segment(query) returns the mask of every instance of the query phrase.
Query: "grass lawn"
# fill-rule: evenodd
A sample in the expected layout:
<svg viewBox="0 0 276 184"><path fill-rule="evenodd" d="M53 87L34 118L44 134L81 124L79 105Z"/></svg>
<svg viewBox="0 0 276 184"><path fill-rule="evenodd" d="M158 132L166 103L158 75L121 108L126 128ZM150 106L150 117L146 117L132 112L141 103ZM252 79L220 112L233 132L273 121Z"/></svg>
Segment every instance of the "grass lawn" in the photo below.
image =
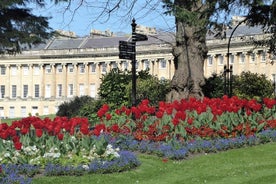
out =
<svg viewBox="0 0 276 184"><path fill-rule="evenodd" d="M51 183L60 184L85 184L89 183L98 184L162 184L200 184L202 183L217 184L271 184L276 183L276 143L270 143L268 144L245 148L231 150L214 154L202 154L194 156L186 160L176 161L170 160L167 162L163 162L161 158L150 155L140 154L139 158L142 163L142 165L134 170L121 173L105 174L91 174L79 177L68 176L52 177L41 177L32 179L34 184L47 184Z"/></svg>

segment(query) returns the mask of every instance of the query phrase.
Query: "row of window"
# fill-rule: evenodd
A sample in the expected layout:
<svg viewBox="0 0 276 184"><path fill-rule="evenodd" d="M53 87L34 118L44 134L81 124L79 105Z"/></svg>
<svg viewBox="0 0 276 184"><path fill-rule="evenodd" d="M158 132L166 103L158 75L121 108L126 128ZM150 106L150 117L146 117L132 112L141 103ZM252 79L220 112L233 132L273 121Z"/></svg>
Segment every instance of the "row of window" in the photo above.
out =
<svg viewBox="0 0 276 184"><path fill-rule="evenodd" d="M246 54L242 53L238 53L237 56L239 63L245 63L246 59L246 55L247 56L249 57L249 61L253 63L256 61L256 53L251 52L251 53ZM223 60L228 59L227 56L225 57L222 55L216 55L219 66L220 65L227 63ZM266 62L267 58L267 53L265 52L260 52L259 54L261 58L261 62ZM229 55L229 62L230 64L234 64L235 58L236 57L232 54ZM213 65L213 61L214 57L212 56L208 56L208 64L209 66Z"/></svg>
<svg viewBox="0 0 276 184"><path fill-rule="evenodd" d="M164 69L168 66L165 59L158 59L160 69ZM18 67L15 65L11 65L10 68L11 75L17 75ZM122 61L122 70L126 70L129 69L130 63L130 61ZM150 69L150 61L146 59L147 60L142 60L144 70L149 69ZM91 73L96 73L96 63L90 63L89 65L89 69ZM22 66L22 69L23 75L29 75L29 70L30 70L28 65L24 65L26 66ZM39 65L34 65L33 67L33 71L34 75L39 75L40 73L40 69ZM107 71L107 63L101 62L100 64L102 73L106 73ZM61 64L57 64L55 69L57 73L62 73L63 71L63 65ZM85 73L85 64L78 64L78 67L79 73ZM52 73L52 65L48 64L46 65L45 66L45 72L48 73ZM70 73L74 72L74 65L72 64L68 64L67 67L67 71ZM0 74L2 75L6 75L6 66L2 65L0 67ZM118 63L116 62L111 62L110 65L111 69L116 68L118 68ZM138 68L140 62L136 62L136 68Z"/></svg>
<svg viewBox="0 0 276 184"><path fill-rule="evenodd" d="M23 117L27 117L29 114L30 112L33 115L37 115L39 111L37 110L39 110L38 106L31 106L31 108L27 110L27 107L25 106L21 106L20 109L21 115L19 116ZM5 118L7 117L12 118L16 117L15 114L15 110L16 110L14 106L10 106L8 110L8 114L5 114L4 111L4 107L1 107L0 105L0 118ZM44 106L43 109L43 115L49 115L49 108L48 106ZM56 110L57 112L57 108L56 106Z"/></svg>
<svg viewBox="0 0 276 184"><path fill-rule="evenodd" d="M40 90L40 85L35 83L34 88L33 98L37 98L41 97ZM56 89L56 97L60 98L61 96L62 98L63 90L64 90L62 84L57 84ZM17 86L18 85L11 85L11 92L10 97L14 99L15 98L18 96L17 91L18 91ZM29 85L23 85L22 98L27 98L29 95L30 97ZM74 88L73 84L68 84L67 93L67 97L72 97L77 94L74 94ZM45 89L45 93L44 97L46 98L50 98L52 96L51 91L51 86L50 84L46 84ZM90 96L95 98L96 96L96 88L95 84L90 84L89 94ZM79 96L87 95L85 92L85 85L83 84L79 84ZM6 86L4 85L0 85L0 98L4 98L6 93Z"/></svg>

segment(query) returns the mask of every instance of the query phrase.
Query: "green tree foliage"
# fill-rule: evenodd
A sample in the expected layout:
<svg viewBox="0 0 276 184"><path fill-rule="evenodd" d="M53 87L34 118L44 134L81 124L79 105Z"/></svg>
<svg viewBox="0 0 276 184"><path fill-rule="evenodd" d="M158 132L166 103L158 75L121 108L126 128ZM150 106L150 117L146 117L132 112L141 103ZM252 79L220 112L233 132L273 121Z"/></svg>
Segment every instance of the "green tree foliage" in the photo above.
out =
<svg viewBox="0 0 276 184"><path fill-rule="evenodd" d="M80 113L80 109L81 109L87 104L88 104L92 103L93 99L93 98L89 96L85 96L77 97L77 96L72 99L72 100L65 102L62 103L58 108L58 112L55 114L58 116L65 116L69 118L82 115Z"/></svg>
<svg viewBox="0 0 276 184"><path fill-rule="evenodd" d="M49 38L51 29L49 27L48 22L48 18L46 17L33 15L30 9L26 7L32 2L38 5L43 6L43 0L32 0L34 1L26 0L2 0L0 3L0 53L12 53L20 51L21 47L25 44L25 46L31 46L40 43Z"/></svg>
<svg viewBox="0 0 276 184"><path fill-rule="evenodd" d="M101 108L104 103L104 101L100 99L92 99L90 100L89 100L80 107L80 108L76 114L76 116L83 117L89 118L88 119L91 124L93 124L97 123L99 119L98 120L97 113L100 108Z"/></svg>
<svg viewBox="0 0 276 184"><path fill-rule="evenodd" d="M241 75L237 76L234 77L233 89L233 93L237 96L241 98L251 99L254 98L259 100L263 98L264 97L272 97L273 93L273 85L271 81L267 80L267 78L264 74L260 74L248 72L242 72Z"/></svg>
<svg viewBox="0 0 276 184"><path fill-rule="evenodd" d="M101 80L101 84L99 88L99 92L98 93L101 99L107 103L108 103L111 108L114 107L118 107L122 105L127 105L128 99L128 97L126 93L126 88L129 83L131 80L131 76L130 72L126 71L122 71L116 68L114 69L113 69L102 77Z"/></svg>
<svg viewBox="0 0 276 184"><path fill-rule="evenodd" d="M158 105L158 102L161 101L165 101L166 99L166 95L169 91L170 89L170 84L168 80L160 80L156 77L154 76L150 76L146 78L138 78L137 83L136 99L136 103L138 104L144 99L148 99L152 105ZM132 87L131 84L129 84L127 89L127 93L129 98L129 104L131 104L130 100L131 98Z"/></svg>
<svg viewBox="0 0 276 184"><path fill-rule="evenodd" d="M247 71L249 72L243 72L239 75L234 75L233 78L233 82L232 87L233 91L233 95L242 98L250 99L254 98L258 100L262 99L264 97L272 97L273 95L273 91L274 87L272 81L268 80L266 76L264 74L260 74L254 73ZM206 79L206 84L202 87L205 96L211 98L222 97L224 94L224 78L223 74L219 75L213 74L212 76Z"/></svg>
<svg viewBox="0 0 276 184"><path fill-rule="evenodd" d="M212 74L212 76L204 80L206 81L204 86L202 88L203 92L206 97L213 98L218 98L223 96L224 94L224 78L222 74L220 75L216 74Z"/></svg>
<svg viewBox="0 0 276 184"><path fill-rule="evenodd" d="M109 104L111 108L117 108L123 105L127 106L131 106L132 79L131 73L126 71L124 72L117 69L113 69L112 71L103 76L101 84L99 90L99 95L102 101ZM165 100L166 93L169 91L169 80L159 80L158 78L151 75L146 71L140 71L137 75L137 81L136 92L137 104L143 99L147 98L151 103L156 104L161 100Z"/></svg>

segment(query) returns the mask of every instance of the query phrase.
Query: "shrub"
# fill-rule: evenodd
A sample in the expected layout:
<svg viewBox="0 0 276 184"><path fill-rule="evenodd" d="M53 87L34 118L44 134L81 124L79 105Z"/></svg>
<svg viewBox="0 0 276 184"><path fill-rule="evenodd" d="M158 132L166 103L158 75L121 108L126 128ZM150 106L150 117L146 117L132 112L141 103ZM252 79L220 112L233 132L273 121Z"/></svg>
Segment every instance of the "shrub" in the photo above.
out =
<svg viewBox="0 0 276 184"><path fill-rule="evenodd" d="M147 99L151 102L152 105L158 105L158 102L161 101L165 101L166 97L166 95L169 91L169 81L167 80L159 80L157 77L151 76L147 78L141 78L137 79L136 99L136 103L138 104L141 103L142 100ZM127 88L127 93L129 97L129 99L131 99L132 87L131 83ZM131 102L130 100L129 104Z"/></svg>
<svg viewBox="0 0 276 184"><path fill-rule="evenodd" d="M272 97L273 93L273 85L271 81L267 79L265 75L263 74L252 73L248 71L249 72L243 72L239 75L233 75L232 92L232 96L236 96L240 98L251 99L253 98L259 100L265 97L269 98ZM206 79L206 83L202 88L204 95L209 98L215 98L222 97L224 93L224 78L223 74L217 75L218 74L213 74L212 76Z"/></svg>
<svg viewBox="0 0 276 184"><path fill-rule="evenodd" d="M77 116L82 117L86 117L89 121L91 124L95 124L95 122L99 120L97 116L97 113L98 111L102 106L105 102L104 100L100 99L92 99L83 104L82 106L77 113Z"/></svg>
<svg viewBox="0 0 276 184"><path fill-rule="evenodd" d="M258 100L259 100L265 97L272 97L273 91L273 86L272 82L268 80L266 76L263 74L252 73L248 71L249 72L242 72L241 75L237 76L234 77L233 89L234 95L239 97L240 98L250 99L254 98Z"/></svg>
<svg viewBox="0 0 276 184"><path fill-rule="evenodd" d="M204 86L202 88L204 95L209 98L218 98L223 96L224 94L224 78L222 74L219 75L214 73L212 76L204 80L206 81Z"/></svg>
<svg viewBox="0 0 276 184"><path fill-rule="evenodd" d="M110 108L113 109L123 106L131 106L132 81L132 74L126 71L124 72L118 69L114 69L102 77L102 82L99 89L99 95L102 100L109 105ZM158 100L159 101L165 100L165 96L169 89L169 80L160 80L156 77L149 74L148 70L143 71L139 71L137 75L137 81L136 92L137 104L141 102L144 99L148 99L154 104L158 104Z"/></svg>
<svg viewBox="0 0 276 184"><path fill-rule="evenodd" d="M108 73L104 75L101 79L101 84L99 88L99 93L98 93L101 99L107 102L111 108L116 107L123 105L127 105L128 100L128 96L126 94L126 87L131 80L131 75L129 72L125 71L125 72L116 68L114 69L113 69Z"/></svg>
<svg viewBox="0 0 276 184"><path fill-rule="evenodd" d="M58 116L65 116L69 118L71 118L79 115L79 111L84 105L89 103L93 101L94 99L92 97L88 96L83 96L79 97L77 96L73 99L67 102L62 103L58 108L58 112L55 114Z"/></svg>

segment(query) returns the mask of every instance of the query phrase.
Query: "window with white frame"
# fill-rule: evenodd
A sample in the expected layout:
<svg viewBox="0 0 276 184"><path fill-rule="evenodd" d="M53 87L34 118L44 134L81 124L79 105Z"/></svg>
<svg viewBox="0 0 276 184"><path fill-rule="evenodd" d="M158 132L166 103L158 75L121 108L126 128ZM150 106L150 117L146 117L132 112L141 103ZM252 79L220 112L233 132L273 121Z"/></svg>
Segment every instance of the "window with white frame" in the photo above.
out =
<svg viewBox="0 0 276 184"><path fill-rule="evenodd" d="M146 60L143 60L143 66L144 64L143 69L145 70L150 69L150 61L148 59L144 59Z"/></svg>
<svg viewBox="0 0 276 184"><path fill-rule="evenodd" d="M83 64L79 64L79 72L81 73L85 73L85 65Z"/></svg>
<svg viewBox="0 0 276 184"><path fill-rule="evenodd" d="M3 118L4 116L4 107L0 107L0 118Z"/></svg>
<svg viewBox="0 0 276 184"><path fill-rule="evenodd" d="M165 69L166 67L166 60L163 58L159 59L158 58L159 64L159 68L161 69Z"/></svg>
<svg viewBox="0 0 276 184"><path fill-rule="evenodd" d="M51 73L52 69L51 65L46 65L45 68L45 72L47 73Z"/></svg>
<svg viewBox="0 0 276 184"><path fill-rule="evenodd" d="M34 116L38 115L38 106L32 106L32 110L31 114Z"/></svg>
<svg viewBox="0 0 276 184"><path fill-rule="evenodd" d="M135 65L137 70L139 67L139 61L136 60Z"/></svg>
<svg viewBox="0 0 276 184"><path fill-rule="evenodd" d="M6 66L2 65L0 67L1 71L1 75L6 75Z"/></svg>
<svg viewBox="0 0 276 184"><path fill-rule="evenodd" d="M69 73L73 73L74 69L74 66L72 64L68 64L68 71Z"/></svg>
<svg viewBox="0 0 276 184"><path fill-rule="evenodd" d="M79 84L79 94L80 96L84 96L85 95L84 84Z"/></svg>
<svg viewBox="0 0 276 184"><path fill-rule="evenodd" d="M250 53L251 62L255 62L256 58L256 57L255 53Z"/></svg>
<svg viewBox="0 0 276 184"><path fill-rule="evenodd" d="M27 117L27 115L26 106L21 106L21 117Z"/></svg>
<svg viewBox="0 0 276 184"><path fill-rule="evenodd" d="M212 66L213 64L213 57L212 56L208 56L208 66Z"/></svg>
<svg viewBox="0 0 276 184"><path fill-rule="evenodd" d="M39 88L39 84L35 84L34 89L34 97L37 98L38 98L40 94L38 93L40 93Z"/></svg>
<svg viewBox="0 0 276 184"><path fill-rule="evenodd" d="M68 97L72 97L73 95L73 84L68 84Z"/></svg>
<svg viewBox="0 0 276 184"><path fill-rule="evenodd" d="M0 85L0 98L4 98L5 96L5 85Z"/></svg>
<svg viewBox="0 0 276 184"><path fill-rule="evenodd" d="M59 63L56 67L56 72L58 73L62 73L62 65L60 64Z"/></svg>
<svg viewBox="0 0 276 184"><path fill-rule="evenodd" d="M10 86L12 87L12 91L11 98L16 98L16 97L17 93L16 95L17 90L17 86L15 85Z"/></svg>
<svg viewBox="0 0 276 184"><path fill-rule="evenodd" d="M10 106L9 111L9 118L14 118L15 116L15 107L14 106Z"/></svg>
<svg viewBox="0 0 276 184"><path fill-rule="evenodd" d="M117 62L113 62L112 64L112 68L118 68L118 63Z"/></svg>
<svg viewBox="0 0 276 184"><path fill-rule="evenodd" d="M245 63L245 54L244 53L240 53L239 56L239 62L241 63Z"/></svg>
<svg viewBox="0 0 276 184"><path fill-rule="evenodd" d="M62 84L57 84L57 97L62 97Z"/></svg>
<svg viewBox="0 0 276 184"><path fill-rule="evenodd" d="M263 51L261 53L261 60L262 62L266 62L266 53L267 52Z"/></svg>
<svg viewBox="0 0 276 184"><path fill-rule="evenodd" d="M90 69L91 73L96 73L96 64L95 63L91 63L90 65Z"/></svg>
<svg viewBox="0 0 276 184"><path fill-rule="evenodd" d="M15 76L17 73L17 66L13 65L12 67L11 65L11 75Z"/></svg>
<svg viewBox="0 0 276 184"><path fill-rule="evenodd" d="M111 69L119 68L118 67L118 66L116 62L117 61L111 61L110 65Z"/></svg>
<svg viewBox="0 0 276 184"><path fill-rule="evenodd" d="M96 96L96 88L95 84L90 84L90 96L93 98L97 97Z"/></svg>
<svg viewBox="0 0 276 184"><path fill-rule="evenodd" d="M234 64L234 55L232 54L229 55L230 64Z"/></svg>
<svg viewBox="0 0 276 184"><path fill-rule="evenodd" d="M23 85L23 98L27 98L28 94L28 85Z"/></svg>
<svg viewBox="0 0 276 184"><path fill-rule="evenodd" d="M59 109L59 106L55 106L54 109L55 109L55 113L57 113Z"/></svg>
<svg viewBox="0 0 276 184"><path fill-rule="evenodd" d="M224 56L222 55L218 55L218 63L219 65L223 65L224 63Z"/></svg>
<svg viewBox="0 0 276 184"><path fill-rule="evenodd" d="M29 75L29 66L23 66L23 75Z"/></svg>
<svg viewBox="0 0 276 184"><path fill-rule="evenodd" d="M123 61L122 64L122 69L124 70L128 70L129 63L127 62L129 61Z"/></svg>
<svg viewBox="0 0 276 184"><path fill-rule="evenodd" d="M101 73L106 73L107 71L107 64L105 63L101 63Z"/></svg>
<svg viewBox="0 0 276 184"><path fill-rule="evenodd" d="M49 115L49 107L48 106L44 106L43 109L43 115Z"/></svg>
<svg viewBox="0 0 276 184"><path fill-rule="evenodd" d="M34 75L39 75L40 73L40 66L38 65L34 65L33 67L34 73L33 71Z"/></svg>
<svg viewBox="0 0 276 184"><path fill-rule="evenodd" d="M50 84L46 84L45 89L45 98L50 98L51 96L51 85Z"/></svg>

